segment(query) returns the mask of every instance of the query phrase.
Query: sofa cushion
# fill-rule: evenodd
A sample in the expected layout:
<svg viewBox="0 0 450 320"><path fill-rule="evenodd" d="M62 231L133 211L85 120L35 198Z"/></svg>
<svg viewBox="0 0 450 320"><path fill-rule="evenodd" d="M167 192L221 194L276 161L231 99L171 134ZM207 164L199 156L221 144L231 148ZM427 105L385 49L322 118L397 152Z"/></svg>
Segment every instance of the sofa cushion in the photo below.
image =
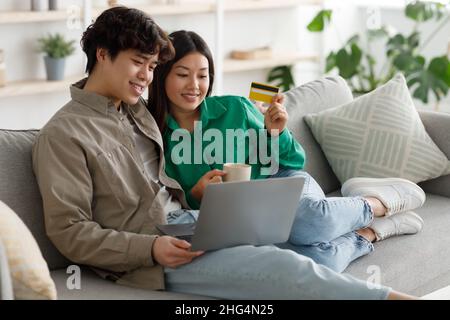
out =
<svg viewBox="0 0 450 320"><path fill-rule="evenodd" d="M450 160L450 114L448 113L428 111L420 111L419 113L422 121L429 135L447 157ZM450 175L446 175L421 183L420 186L426 191L424 192L445 196L450 198Z"/></svg>
<svg viewBox="0 0 450 320"><path fill-rule="evenodd" d="M30 230L37 242L50 269L64 267L68 265L69 261L60 254L50 241L46 234L44 226L44 219L42 207L42 201L38 186L33 173L31 152L32 144L38 132L37 130L21 131L0 129L0 200L10 207L22 220Z"/></svg>
<svg viewBox="0 0 450 320"><path fill-rule="evenodd" d="M50 276L50 272L37 244L29 230L22 221L10 208L0 201L0 239L5 248L10 272L13 284L14 296L17 299L56 299L56 292L55 285Z"/></svg>
<svg viewBox="0 0 450 320"><path fill-rule="evenodd" d="M101 278L88 268L82 266L80 269L79 289L75 286L67 286L67 281L74 284L77 283L68 277L76 276L74 272L66 273L66 269L52 270L51 275L55 282L58 293L58 300L181 300L200 299L204 300L213 298L203 296L193 295L163 291L158 291L148 290L124 286L119 285L111 281Z"/></svg>
<svg viewBox="0 0 450 320"><path fill-rule="evenodd" d="M450 162L442 151L436 145L426 131L410 95L404 76L399 73L390 81L371 92L362 96L347 104L318 113L306 115L305 119L322 148L334 172L342 183L353 177L401 177L417 183L450 173Z"/></svg>
<svg viewBox="0 0 450 320"><path fill-rule="evenodd" d="M297 141L301 143L306 153L306 163L305 170L314 177L321 186L325 193L333 191L339 188L340 184L328 163L320 146L312 135L310 130L304 122L303 118L306 114L319 112L333 107L351 102L353 99L352 93L344 79L340 77L325 77L325 78L310 82L289 91L285 94L286 99L285 104L289 117L288 127L293 134Z"/></svg>
<svg viewBox="0 0 450 320"><path fill-rule="evenodd" d="M389 286L397 290L418 296L424 295L450 284L450 234L450 198L435 195L427 194L427 199L423 207L414 211L424 219L423 229L417 234L394 237L374 243L375 251L354 261L345 271L360 279L372 281L378 278L378 270L380 276L381 284ZM335 192L326 196L340 196L340 192Z"/></svg>

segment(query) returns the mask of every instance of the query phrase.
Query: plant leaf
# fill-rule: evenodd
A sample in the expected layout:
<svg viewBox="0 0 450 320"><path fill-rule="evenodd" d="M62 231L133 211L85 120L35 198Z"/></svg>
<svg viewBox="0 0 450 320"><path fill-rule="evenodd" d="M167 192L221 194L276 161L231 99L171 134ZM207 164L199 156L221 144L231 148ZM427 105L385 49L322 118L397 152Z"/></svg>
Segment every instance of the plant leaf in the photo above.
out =
<svg viewBox="0 0 450 320"><path fill-rule="evenodd" d="M414 56L409 53L401 53L394 58L393 63L394 65L398 70L403 71L407 74L423 69L425 62L425 58L421 56L417 56L417 57Z"/></svg>
<svg viewBox="0 0 450 320"><path fill-rule="evenodd" d="M369 39L369 40L373 40L389 36L386 26L382 26L381 28L375 29L368 29L367 31L367 35Z"/></svg>
<svg viewBox="0 0 450 320"><path fill-rule="evenodd" d="M339 70L339 74L345 79L349 79L354 76L357 72L361 62L362 55L362 51L356 43L352 43L349 49L348 47L349 52L348 53L347 48L343 48L338 51L335 57L336 62L336 66L337 66Z"/></svg>
<svg viewBox="0 0 450 320"><path fill-rule="evenodd" d="M326 61L326 69L325 71L326 73L330 71L337 66L336 63L336 55L333 51L327 56Z"/></svg>
<svg viewBox="0 0 450 320"><path fill-rule="evenodd" d="M330 22L332 15L332 10L327 10L323 9L325 10L320 10L318 13L309 24L308 23L307 29L312 32L320 32L324 30L326 23Z"/></svg>
<svg viewBox="0 0 450 320"><path fill-rule="evenodd" d="M433 92L437 100L439 100L447 94L450 86L450 62L446 56L433 58L432 60L427 68L411 73L408 78L408 85L410 88L415 87L413 95L414 97L420 99L423 103L428 103L428 98L429 92Z"/></svg>
<svg viewBox="0 0 450 320"><path fill-rule="evenodd" d="M411 19L419 22L423 22L429 20L433 18L440 19L444 15L445 5L441 4L442 3L434 2L415 1L408 4L405 8L405 13L407 17Z"/></svg>
<svg viewBox="0 0 450 320"><path fill-rule="evenodd" d="M74 45L75 41L74 40L66 41L63 35L59 33L53 34L55 35L50 34L44 37L38 39L39 47L39 51L46 53L49 57L54 58L63 58L72 54L75 49Z"/></svg>
<svg viewBox="0 0 450 320"><path fill-rule="evenodd" d="M272 69L270 71L268 75L267 80L269 83L273 83L277 86L281 88L282 92L288 91L289 90L295 86L294 80L292 74L292 66L280 66Z"/></svg>

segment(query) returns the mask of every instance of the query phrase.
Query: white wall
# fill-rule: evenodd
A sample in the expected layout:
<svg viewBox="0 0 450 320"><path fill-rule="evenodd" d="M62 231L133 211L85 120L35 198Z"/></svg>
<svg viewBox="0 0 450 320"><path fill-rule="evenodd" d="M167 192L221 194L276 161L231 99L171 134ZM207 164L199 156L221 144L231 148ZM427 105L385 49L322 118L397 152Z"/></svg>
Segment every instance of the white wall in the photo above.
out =
<svg viewBox="0 0 450 320"><path fill-rule="evenodd" d="M307 23L317 11L318 7L306 7L300 6L296 8L290 8L249 12L233 12L225 14L224 51L225 56L233 49L244 49L269 45L277 52L298 50L305 53L317 53L320 48L320 37L312 35L305 29ZM82 30L69 30L65 21L55 22L15 24L0 24L0 48L6 52L7 77L9 81L34 78L41 79L45 78L43 55L35 51L37 38L49 32L63 32L68 38L75 39L79 42ZM42 127L55 111L64 105L70 99L68 91L62 92L20 97L0 98L0 128L21 129ZM213 53L215 43L214 14L194 14L196 15L158 16L154 17L160 26L167 31L186 29L195 31L202 35L211 47ZM225 73L223 88L224 94L248 95L249 88L251 81L265 81L269 69L232 73ZM317 78L319 72L318 65L313 63L301 63L295 67L295 78L298 84ZM69 58L66 71L66 76L81 74L84 70L84 55L78 47L77 53ZM29 1L1 1L0 10L30 10ZM129 6L148 3L151 1L129 0L119 2ZM79 1L61 1L64 7L83 2ZM94 5L98 3L106 3L106 1L93 1Z"/></svg>

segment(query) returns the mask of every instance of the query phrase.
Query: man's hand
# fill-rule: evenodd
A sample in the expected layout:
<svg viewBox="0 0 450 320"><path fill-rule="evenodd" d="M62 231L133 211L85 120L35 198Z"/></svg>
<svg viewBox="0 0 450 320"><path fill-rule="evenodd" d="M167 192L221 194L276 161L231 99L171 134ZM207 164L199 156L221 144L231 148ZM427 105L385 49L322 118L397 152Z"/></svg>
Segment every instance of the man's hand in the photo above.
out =
<svg viewBox="0 0 450 320"><path fill-rule="evenodd" d="M285 128L287 124L288 118L288 113L283 105L284 101L284 95L278 94L273 97L271 105L267 108L265 108L261 105L256 105L260 111L264 114L264 122L265 126L268 131L272 136L276 136L280 134ZM272 134L271 130L277 130L277 133Z"/></svg>
<svg viewBox="0 0 450 320"><path fill-rule="evenodd" d="M201 201L204 191L207 186L207 185L215 183L222 183L222 176L226 175L226 173L225 172L220 170L215 169L208 172L203 176L199 180L194 186L191 190L191 194L196 200Z"/></svg>
<svg viewBox="0 0 450 320"><path fill-rule="evenodd" d="M190 263L194 258L199 256L203 254L203 251L196 251L194 252L190 251L191 244L184 240L183 240L168 236L162 236L155 239L153 243L152 252L153 259L161 265L166 267L175 268L184 264Z"/></svg>

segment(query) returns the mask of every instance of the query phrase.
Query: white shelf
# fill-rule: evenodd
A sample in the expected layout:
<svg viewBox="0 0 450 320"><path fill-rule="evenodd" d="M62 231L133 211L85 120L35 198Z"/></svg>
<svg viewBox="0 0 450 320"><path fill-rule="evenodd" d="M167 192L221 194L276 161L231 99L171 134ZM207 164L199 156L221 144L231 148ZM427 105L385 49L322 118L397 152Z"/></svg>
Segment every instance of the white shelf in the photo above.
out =
<svg viewBox="0 0 450 320"><path fill-rule="evenodd" d="M300 5L318 5L322 4L322 0L282 0L284 1L276 0L240 0L238 1L224 1L224 7L225 11L244 11L268 9L272 9L292 7Z"/></svg>
<svg viewBox="0 0 450 320"><path fill-rule="evenodd" d="M200 13L210 13L214 11L215 6L212 4L186 4L181 3L181 4L160 5L140 6L135 7L141 10L152 16L173 15L191 14ZM92 9L92 13L93 17L97 17L105 10L110 7L97 7Z"/></svg>
<svg viewBox="0 0 450 320"><path fill-rule="evenodd" d="M84 77L86 77L82 75L77 76L72 76L60 81L33 80L18 81L14 82L7 83L5 87L0 87L0 98L31 95L38 94L59 92L61 91L68 90L70 85Z"/></svg>
<svg viewBox="0 0 450 320"><path fill-rule="evenodd" d="M242 60L232 59L225 59L223 67L224 72L228 73L270 68L283 65L289 65L294 64L300 62L318 62L320 57L313 55L303 55L294 53L282 54L274 53L275 57L267 59Z"/></svg>
<svg viewBox="0 0 450 320"><path fill-rule="evenodd" d="M68 19L68 13L65 11L4 11L0 11L0 24L25 23L37 22L56 21L62 21Z"/></svg>

